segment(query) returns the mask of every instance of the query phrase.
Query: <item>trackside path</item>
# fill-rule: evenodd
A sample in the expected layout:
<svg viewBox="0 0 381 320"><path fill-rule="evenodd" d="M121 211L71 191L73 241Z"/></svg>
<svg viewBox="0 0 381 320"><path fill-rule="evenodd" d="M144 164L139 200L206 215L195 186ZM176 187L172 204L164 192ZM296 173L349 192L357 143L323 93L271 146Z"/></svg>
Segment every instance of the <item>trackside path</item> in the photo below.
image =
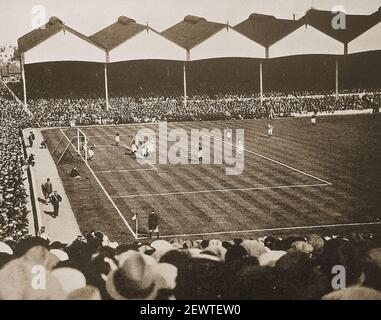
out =
<svg viewBox="0 0 381 320"><path fill-rule="evenodd" d="M50 178L54 191L58 191L62 198L62 202L60 204L59 214L57 218L53 218L51 215L53 208L51 204L45 204L37 199L36 202L40 209L41 215L41 222L46 228L50 236L50 241L72 242L77 236L81 234L78 224L60 178L54 161L48 149L41 149L40 144L43 139L41 129L24 130L24 137L27 148L28 157L32 153L34 154L36 163L34 167L31 168L33 172L34 182L36 189L36 193L39 198L43 199L41 185L45 182L47 178ZM32 149L29 145L28 138L29 131L33 131L35 135L35 139Z"/></svg>

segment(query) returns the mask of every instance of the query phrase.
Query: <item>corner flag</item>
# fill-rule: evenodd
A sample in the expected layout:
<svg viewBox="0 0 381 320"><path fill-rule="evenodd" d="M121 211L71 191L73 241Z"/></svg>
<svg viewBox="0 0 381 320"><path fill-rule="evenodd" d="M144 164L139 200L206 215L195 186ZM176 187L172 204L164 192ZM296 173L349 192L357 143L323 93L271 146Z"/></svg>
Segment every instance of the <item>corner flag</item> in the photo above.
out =
<svg viewBox="0 0 381 320"><path fill-rule="evenodd" d="M133 221L135 221L135 228L136 238L138 238L138 215L136 212L132 218Z"/></svg>

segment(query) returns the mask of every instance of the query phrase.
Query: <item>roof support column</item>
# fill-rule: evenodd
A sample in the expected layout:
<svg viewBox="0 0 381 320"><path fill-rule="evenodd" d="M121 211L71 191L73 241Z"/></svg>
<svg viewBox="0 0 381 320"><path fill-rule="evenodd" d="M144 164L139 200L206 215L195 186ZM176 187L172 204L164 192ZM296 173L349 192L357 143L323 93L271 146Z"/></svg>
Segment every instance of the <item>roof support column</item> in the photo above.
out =
<svg viewBox="0 0 381 320"><path fill-rule="evenodd" d="M186 69L186 62L184 62L183 65L183 81L184 97L184 106L187 107L187 86Z"/></svg>
<svg viewBox="0 0 381 320"><path fill-rule="evenodd" d="M184 107L187 107L187 83L186 68L186 64L190 59L190 55L188 49L187 52L186 60L183 64L183 81L184 99Z"/></svg>
<svg viewBox="0 0 381 320"><path fill-rule="evenodd" d="M20 56L20 61L22 77L23 85L23 92L24 106L27 107L27 101L26 84L25 68L24 61L24 53L21 53Z"/></svg>
<svg viewBox="0 0 381 320"><path fill-rule="evenodd" d="M261 60L260 65L260 73L259 71L260 75L260 103L262 107L263 103L263 63Z"/></svg>
<svg viewBox="0 0 381 320"><path fill-rule="evenodd" d="M335 65L335 70L336 68L335 75L335 91L336 99L338 99L339 95L339 65L338 58L336 58Z"/></svg>
<svg viewBox="0 0 381 320"><path fill-rule="evenodd" d="M106 52L106 62L104 64L104 77L105 91L106 109L108 112L109 110L109 102L108 85L108 80L107 65L109 62L109 54L110 53Z"/></svg>

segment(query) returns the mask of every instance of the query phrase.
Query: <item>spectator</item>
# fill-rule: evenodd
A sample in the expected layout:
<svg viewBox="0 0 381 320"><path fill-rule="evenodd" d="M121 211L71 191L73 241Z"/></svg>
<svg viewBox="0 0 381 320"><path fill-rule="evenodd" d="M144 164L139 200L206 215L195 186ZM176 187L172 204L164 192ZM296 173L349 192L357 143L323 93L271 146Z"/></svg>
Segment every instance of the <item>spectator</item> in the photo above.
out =
<svg viewBox="0 0 381 320"><path fill-rule="evenodd" d="M24 237L28 234L28 224L26 202L27 195L23 181L25 177L25 161L22 152L22 145L19 136L20 130L33 125L33 121L26 115L22 107L13 98L5 87L0 81L0 151L1 155L0 162L0 241L9 240L18 240ZM34 164L33 157L27 164Z"/></svg>
<svg viewBox="0 0 381 320"><path fill-rule="evenodd" d="M49 240L49 233L47 231L45 226L41 226L39 233L38 231L38 236L42 238L42 239Z"/></svg>
<svg viewBox="0 0 381 320"><path fill-rule="evenodd" d="M365 258L364 273L365 280L364 282L364 286L375 289L381 291L381 248L373 248L367 253Z"/></svg>
<svg viewBox="0 0 381 320"><path fill-rule="evenodd" d="M34 154L30 154L28 158L27 163L28 165L33 167L35 164L35 156Z"/></svg>
<svg viewBox="0 0 381 320"><path fill-rule="evenodd" d="M210 300L210 299L327 299L327 300L380 299L381 292L376 288L381 272L377 266L379 248L372 249L368 253L353 248L364 245L377 245L380 234L357 234L350 238L336 237L335 241L327 240L327 246L320 248L318 259L314 259L315 251L309 253L294 250L299 248L302 237L282 238L268 237L255 240L235 239L234 241L171 239L170 241L155 240L151 243L114 244L100 231L92 231L80 236L68 245L34 236L7 244L0 242L0 297L4 299L102 299L128 300L128 299L196 299L196 300ZM346 267L353 270L354 251L360 261L366 260L364 275L367 277L367 282L354 282L347 289L334 291L331 286L332 274L328 275L324 271L328 260L330 263L339 257ZM30 271L31 265L37 264L45 267L47 274L45 292L35 292L31 287ZM259 243L274 243L274 238L283 243L284 251L271 250L267 246L263 252ZM227 250L226 254L219 254L218 247ZM309 239L317 239L317 235L308 236Z"/></svg>
<svg viewBox="0 0 381 320"><path fill-rule="evenodd" d="M47 147L47 142L44 140L42 140L40 146L41 149L46 149Z"/></svg>
<svg viewBox="0 0 381 320"><path fill-rule="evenodd" d="M42 187L42 192L44 196L45 200L48 200L53 192L53 188L52 183L51 183L49 178L48 177L46 182L42 184L41 189Z"/></svg>
<svg viewBox="0 0 381 320"><path fill-rule="evenodd" d="M308 92L295 92L290 94L282 92L268 92L261 105L258 95L247 94L205 95L195 95L189 99L185 108L182 96L167 97L163 96L139 97L115 97L110 99L110 108L107 112L104 107L105 101L100 98L77 98L69 97L65 98L37 99L30 101L30 108L39 122L47 126L55 126L70 125L75 118L77 123L82 125L97 124L141 123L163 121L217 120L246 119L290 116L294 114L321 113L331 113L341 110L360 110L369 108L367 101L371 98L375 105L381 105L381 94L378 92L343 94L337 99L335 95L330 93L319 94Z"/></svg>
<svg viewBox="0 0 381 320"><path fill-rule="evenodd" d="M59 212L60 202L62 201L62 197L59 195L57 191L54 191L50 198L50 201L53 207L53 212L52 217L55 218L57 217Z"/></svg>
<svg viewBox="0 0 381 320"><path fill-rule="evenodd" d="M31 131L28 137L29 145L32 149L33 146L34 136L32 132Z"/></svg>

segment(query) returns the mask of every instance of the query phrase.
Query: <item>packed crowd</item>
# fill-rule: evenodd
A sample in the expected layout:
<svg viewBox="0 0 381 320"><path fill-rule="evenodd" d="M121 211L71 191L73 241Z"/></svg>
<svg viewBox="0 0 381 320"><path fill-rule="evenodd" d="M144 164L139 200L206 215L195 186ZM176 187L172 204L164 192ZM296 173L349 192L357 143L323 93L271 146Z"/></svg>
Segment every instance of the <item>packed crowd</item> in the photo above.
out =
<svg viewBox="0 0 381 320"><path fill-rule="evenodd" d="M135 299L158 300L263 299L305 299L344 300L381 299L381 249L380 234L351 234L344 236L321 236L317 234L311 234L307 236L290 236L283 238L268 236L257 239L236 239L228 241L214 240L186 240L175 238L169 241L157 239L149 243L120 244L113 242L103 233L92 231L68 244L49 241L49 236L45 231L38 237L29 237L17 242L8 240L0 243L0 299L49 299L128 300ZM45 268L45 290L35 290L35 272L31 271L36 265ZM339 273L337 266L341 268Z"/></svg>
<svg viewBox="0 0 381 320"><path fill-rule="evenodd" d="M24 186L25 174L24 176L25 164L20 136L20 130L31 124L25 112L15 100L10 95L4 85L0 81L0 240L18 240L28 234L28 224L26 202L27 194Z"/></svg>
<svg viewBox="0 0 381 320"><path fill-rule="evenodd" d="M279 117L290 116L296 114L305 114L311 112L325 112L330 113L340 110L361 110L371 108L372 104L381 104L381 93L353 94L345 94L338 97L334 95L324 95L312 96L307 92L283 96L273 93L267 94L262 103L257 95L218 95L213 97L207 96L194 96L187 101L187 105L185 105L182 97L173 98L157 97L146 98L116 97L109 100L109 108L107 112L105 100L101 98L74 98L38 99L29 101L29 106L39 123L45 126L64 126L69 124L74 118L78 124L86 125L91 124L140 123L160 121L222 120L263 118L271 116Z"/></svg>

